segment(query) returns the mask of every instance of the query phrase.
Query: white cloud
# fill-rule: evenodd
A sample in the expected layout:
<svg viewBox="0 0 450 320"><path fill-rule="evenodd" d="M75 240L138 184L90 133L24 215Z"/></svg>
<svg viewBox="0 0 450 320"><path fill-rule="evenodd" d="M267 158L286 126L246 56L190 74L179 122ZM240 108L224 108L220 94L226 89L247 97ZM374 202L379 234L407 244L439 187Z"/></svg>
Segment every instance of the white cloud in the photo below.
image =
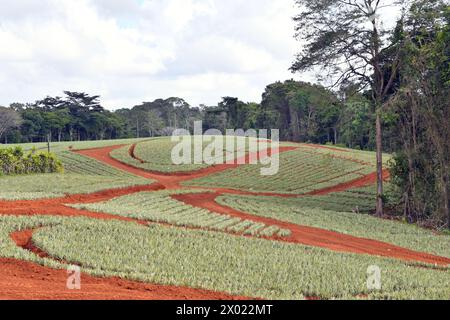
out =
<svg viewBox="0 0 450 320"><path fill-rule="evenodd" d="M0 74L0 105L6 105L14 101L30 102L48 95L61 95L63 90L81 90L94 94L100 94L104 105L109 108L132 106L146 100L175 96L183 97L192 104L216 104L224 95L237 96L246 101L259 101L265 86L272 82L293 77L288 69L299 46L293 38L293 23L290 18L295 14L293 0L170 0L18 0L12 1L0 0L0 58L2 70Z"/></svg>

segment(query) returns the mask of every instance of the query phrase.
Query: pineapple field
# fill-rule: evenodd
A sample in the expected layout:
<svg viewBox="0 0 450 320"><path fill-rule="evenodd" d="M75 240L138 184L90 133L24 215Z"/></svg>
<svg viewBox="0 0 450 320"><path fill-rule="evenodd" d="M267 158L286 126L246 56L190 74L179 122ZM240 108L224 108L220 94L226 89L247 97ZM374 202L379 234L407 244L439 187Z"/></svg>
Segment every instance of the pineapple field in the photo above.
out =
<svg viewBox="0 0 450 320"><path fill-rule="evenodd" d="M271 176L260 176L262 164L174 165L170 157L174 144L169 138L151 138L91 142L53 143L49 147L64 169L53 173L0 175L0 263L3 275L0 281L0 299L300 299L450 299L450 235L408 224L402 220L382 219L374 216L376 193L376 161L374 153L335 147L281 142L279 149L279 172ZM68 266L78 266L81 271L81 290L65 290ZM373 289L367 285L368 270L375 265L381 272L381 288ZM19 145L25 152L46 151L47 145L41 144ZM385 180L389 187L388 155L385 155ZM252 153L249 142L241 151L248 159Z"/></svg>

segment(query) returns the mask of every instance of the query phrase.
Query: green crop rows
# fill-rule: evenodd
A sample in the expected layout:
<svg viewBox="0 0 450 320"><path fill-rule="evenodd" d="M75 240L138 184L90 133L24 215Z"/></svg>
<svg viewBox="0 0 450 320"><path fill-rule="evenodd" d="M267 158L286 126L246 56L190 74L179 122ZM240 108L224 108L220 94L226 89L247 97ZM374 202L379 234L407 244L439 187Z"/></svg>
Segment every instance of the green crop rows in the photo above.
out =
<svg viewBox="0 0 450 320"><path fill-rule="evenodd" d="M92 159L68 151L58 152L58 157L63 163L65 170L65 174L42 174L19 176L8 176L0 177L0 199L7 200L31 200L43 198L52 198L61 197L67 194L82 194L95 192L110 189L116 189L134 186L151 184L153 181L145 178L137 177L131 174L121 171Z"/></svg>
<svg viewBox="0 0 450 320"><path fill-rule="evenodd" d="M33 238L34 243L53 257L81 265L89 272L106 276L118 276L129 279L171 285L186 286L221 291L239 295L272 299L300 299L306 296L316 296L327 299L336 298L355 298L365 294L369 298L432 299L448 299L450 292L450 271L438 271L413 267L398 261L362 255L343 254L320 249L259 239L228 235L220 233L189 230L153 225L149 227L114 221L107 222L84 219L75 219L53 227L38 230ZM382 271L382 292L373 292L367 289L367 268L372 265L378 265Z"/></svg>
<svg viewBox="0 0 450 320"><path fill-rule="evenodd" d="M172 224L177 226L203 228L211 230L226 231L234 233L241 233L246 235L261 236L286 236L290 234L289 230L284 230L274 226L268 226L250 221L219 214L211 212L205 209L196 208L171 198L171 194L193 193L190 191L180 191L176 192L162 191L157 192L143 192L114 199L106 202L90 204L82 204L72 205L72 207L98 212L113 214L137 219L155 222Z"/></svg>
<svg viewBox="0 0 450 320"><path fill-rule="evenodd" d="M245 165L237 168L224 171L207 177L201 178L184 183L187 186L216 187L239 189L260 192L272 192L298 194L306 193L350 181L360 178L364 175L374 172L375 168L371 165L349 160L350 159L338 158L330 153L318 152L314 152L307 148L301 148L296 150L283 153L280 156L280 168L279 173L273 176L260 176L260 165Z"/></svg>
<svg viewBox="0 0 450 320"><path fill-rule="evenodd" d="M63 151L58 153L58 157L62 162L66 173L81 174L85 175L113 177L128 178L136 177L135 176L127 172L120 170L114 168L106 164L104 164L94 159L86 157L82 155L73 152L67 151Z"/></svg>
<svg viewBox="0 0 450 320"><path fill-rule="evenodd" d="M138 143L135 148L134 154L139 160L132 158L129 153L131 146L125 146L112 152L110 156L122 162L144 170L169 173L172 172L187 172L202 169L210 166L204 162L201 164L193 164L195 163L175 165L172 160L172 150L179 143L172 142L170 138L158 138ZM226 147L226 143L234 140L233 145L234 143L235 157L238 151L245 153L253 149L250 144L251 138L240 138L246 145L241 147L237 145L237 138L233 137L228 137L223 139L223 148L221 148L221 153L217 155L213 152L213 159L217 159L222 160L228 155ZM207 146L210 145L211 141L203 141L199 138L193 138L191 142L191 158L193 161L194 149L194 145L196 142L202 145L203 152Z"/></svg>
<svg viewBox="0 0 450 320"><path fill-rule="evenodd" d="M0 178L0 199L9 200L21 200L45 198L52 198L64 196L66 194L86 194L111 189L117 189L140 185L152 184L151 180L136 177L124 178L101 176L71 174L40 174L38 175L7 177Z"/></svg>
<svg viewBox="0 0 450 320"><path fill-rule="evenodd" d="M332 194L325 196L304 197L289 199L285 199L273 197L236 196L232 195L222 196L217 199L219 203L241 211L264 217L274 218L279 220L301 225L310 226L325 229L355 236L377 240L390 243L413 250L426 252L450 258L450 235L437 235L431 231L396 221L383 220L366 214L353 213L350 209L355 207L364 208L364 203L369 203L369 207L374 202L368 200L365 187L365 189Z"/></svg>

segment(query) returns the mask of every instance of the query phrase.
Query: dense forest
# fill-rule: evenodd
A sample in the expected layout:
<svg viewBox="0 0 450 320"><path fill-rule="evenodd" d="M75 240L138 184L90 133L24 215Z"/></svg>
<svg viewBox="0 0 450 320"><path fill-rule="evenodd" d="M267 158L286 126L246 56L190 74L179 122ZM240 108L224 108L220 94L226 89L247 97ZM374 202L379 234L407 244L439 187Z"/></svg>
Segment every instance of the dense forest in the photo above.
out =
<svg viewBox="0 0 450 320"><path fill-rule="evenodd" d="M0 107L0 140L4 143L95 140L141 137L170 136L174 129L181 128L192 130L194 121L202 120L205 130L215 128L224 132L227 129L255 129L276 128L280 129L282 140L288 141L338 144L360 149L374 149L374 129L370 120L373 113L370 107L370 101L363 95L352 91L351 87L336 93L322 86L290 80L268 84L260 103L251 102L247 103L233 97L224 97L222 101L215 106L204 106L193 107L181 98L158 99L152 102L145 102L137 106L110 111L101 106L99 96L66 91L63 97L48 97L33 103L13 103L8 107Z"/></svg>
<svg viewBox="0 0 450 320"><path fill-rule="evenodd" d="M7 143L53 141L70 141L162 136L170 135L175 128L192 129L194 120L203 120L204 129L275 128L280 129L281 140L340 145L358 149L376 150L381 160L381 151L394 153L391 170L396 199L394 214L404 216L408 221L424 223L439 227L450 227L450 109L449 102L450 72L450 37L449 32L450 8L444 0L413 0L392 30L379 31L377 11L380 1L363 0L359 1L305 0L298 2L303 10L296 18L298 38L307 41L308 45L298 56L291 69L300 75L303 71L320 67L332 78L338 79L333 86L326 86L291 80L269 84L265 89L260 102L245 102L236 97L225 97L215 106L191 106L181 98L159 99L132 107L110 111L102 107L99 96L84 93L65 91L63 97L47 97L33 103L13 103L7 107L0 107L0 141ZM379 204L377 213L381 215L386 195L379 178ZM372 23L362 23L368 17Z"/></svg>

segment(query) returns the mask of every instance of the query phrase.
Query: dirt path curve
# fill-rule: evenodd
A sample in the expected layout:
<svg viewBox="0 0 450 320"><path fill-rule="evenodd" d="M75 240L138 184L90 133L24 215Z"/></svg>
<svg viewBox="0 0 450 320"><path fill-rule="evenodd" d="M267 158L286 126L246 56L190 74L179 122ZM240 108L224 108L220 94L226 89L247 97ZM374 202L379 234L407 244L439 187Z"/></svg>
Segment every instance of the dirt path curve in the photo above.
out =
<svg viewBox="0 0 450 320"><path fill-rule="evenodd" d="M227 193L245 195L264 195L286 197L296 197L305 195L291 195L271 193L257 193L235 190L215 188L207 188L217 193L209 193L174 195L173 198L187 204L219 213L238 217L280 227L291 230L292 235L282 239L285 241L330 249L335 251L380 256L400 259L406 261L417 261L446 266L450 264L450 259L407 249L390 244L374 240L355 237L323 229L304 226L267 218L260 217L250 214L241 212L219 204L214 200L219 196ZM121 163L110 156L110 152L122 146L111 147L78 151L82 155L88 156L134 174L156 180L167 189L181 189L180 182L193 179L229 169L230 165L212 167L198 172L193 172L187 176L169 176L152 173ZM323 195L335 192L344 191L352 188L370 185L376 182L376 174L370 174L363 177L331 187L309 193L308 195ZM279 152L287 152L298 147L280 148ZM388 171L384 171L384 177L388 179Z"/></svg>
<svg viewBox="0 0 450 320"><path fill-rule="evenodd" d="M208 168L186 173L176 173L171 175L163 173L152 172L134 167L130 165L121 162L111 157L110 153L115 150L123 147L123 145L100 148L74 151L80 154L97 160L112 166L116 168L133 174L142 177L158 181L161 186L168 190L181 189L185 188L180 183L187 181L208 176L219 172L238 167L238 164L230 165L225 164L213 166ZM357 179L334 186L309 193L305 195L321 195L348 190L348 189L367 186L375 183L377 178L375 172ZM234 189L202 187L190 187L188 188L206 189L222 193L244 195L267 196L273 196L291 198L298 197L303 195L268 192L253 192ZM300 147L280 147L277 152L282 153L298 149ZM386 169L383 174L386 179L389 177L389 173ZM249 156L248 154L245 159L248 160Z"/></svg>
<svg viewBox="0 0 450 320"><path fill-rule="evenodd" d="M223 293L200 289L176 286L169 286L150 284L134 281L125 280L115 277L98 278L82 273L81 278L81 290L68 290L66 285L68 276L66 270L57 270L22 261L11 259L0 259L0 267L2 271L2 277L0 277L0 299L21 299L82 300L244 300L248 300L248 297L234 296ZM11 234L12 240L19 246L34 253L38 256L48 258L48 254L36 247L32 242L33 230L23 230Z"/></svg>
<svg viewBox="0 0 450 320"><path fill-rule="evenodd" d="M173 195L172 198L190 205L223 214L250 220L291 230L292 234L288 237L278 238L276 240L324 248L340 252L364 254L394 258L406 261L417 261L445 266L450 265L450 259L407 249L383 242L374 240L356 237L318 228L303 226L270 218L262 217L242 212L226 206L217 203L216 198L222 194L216 193L205 193L203 194L193 194Z"/></svg>
<svg viewBox="0 0 450 320"><path fill-rule="evenodd" d="M65 270L56 270L31 263L12 259L0 259L2 274L0 278L0 299L140 299L187 299L191 300L212 299L243 299L241 298L221 293L182 287L152 285L115 278L97 278L86 275L82 276L82 291L67 291L66 286L67 274ZM84 203L91 203L109 200L113 198L138 192L168 189L182 189L181 182L202 177L236 167L238 165L219 165L186 174L170 175L145 171L117 161L110 156L110 152L124 146L113 146L104 148L76 151L79 153L136 175L158 181L150 185L103 191L88 195L73 195L55 199L27 201L0 201L0 215L40 215L83 216L100 219L114 219L136 222L135 219L74 209L65 206L65 204ZM441 265L449 265L450 259L435 256L424 253L416 252L377 241L353 237L325 230L286 223L278 220L259 217L219 205L214 199L221 194L267 195L286 197L299 196L273 193L258 193L227 189L213 189L216 193L174 196L177 200L216 212L274 225L292 230L292 235L283 241L306 244L342 252L349 252L390 257L410 261L419 261ZM311 196L346 190L353 187L369 185L376 181L376 177L369 175L359 179L343 184L311 193ZM16 233L12 235L16 244L41 256L45 256L45 252L36 251L30 244L32 231L25 233ZM296 147L280 148L279 153L296 149Z"/></svg>
<svg viewBox="0 0 450 320"><path fill-rule="evenodd" d="M163 186L168 190L179 189L183 188L181 182L197 179L230 169L237 168L240 164L225 164L217 165L191 172L185 172L165 173L148 171L143 169L137 168L119 161L110 156L111 152L124 146L122 145L118 146L110 146L110 147L73 151L82 155L87 156L107 164L121 170L123 170L138 176L158 181ZM297 147L281 147L274 152L276 153L281 153L297 149ZM255 157L259 154L257 152L246 155L245 159L237 159L236 162L245 161L247 164L250 157Z"/></svg>
<svg viewBox="0 0 450 320"><path fill-rule="evenodd" d="M58 270L45 267L32 263L11 259L0 259L0 269L2 273L0 280L0 300L211 300L241 300L245 298L204 290L183 287L148 284L112 277L104 278L93 277L83 273L81 277L81 290L68 290L66 286L68 275L66 270Z"/></svg>

